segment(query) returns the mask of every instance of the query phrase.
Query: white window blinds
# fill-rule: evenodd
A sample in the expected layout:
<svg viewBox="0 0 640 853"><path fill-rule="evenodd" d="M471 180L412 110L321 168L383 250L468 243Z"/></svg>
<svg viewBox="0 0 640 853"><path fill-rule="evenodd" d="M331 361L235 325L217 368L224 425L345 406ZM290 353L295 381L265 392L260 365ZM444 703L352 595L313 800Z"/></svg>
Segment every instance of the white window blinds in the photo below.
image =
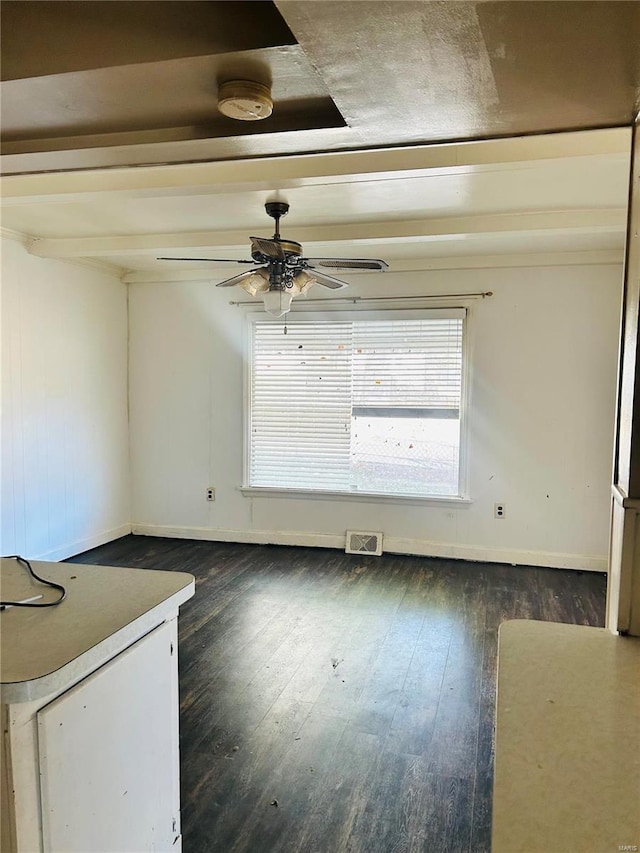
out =
<svg viewBox="0 0 640 853"><path fill-rule="evenodd" d="M349 468L352 370L352 324L348 322L321 321L309 323L287 322L288 332L285 336L281 323L259 322L253 323L253 343L250 432L250 485L341 490L349 488Z"/></svg>
<svg viewBox="0 0 640 853"><path fill-rule="evenodd" d="M410 438L418 428L424 433L425 424L441 424L442 417L459 421L461 400L463 324L465 311L433 311L409 318L378 319L288 320L286 336L282 324L258 320L251 323L250 394L248 474L249 486L337 491L370 491L393 494L458 493L458 448L445 454L449 462L446 477L428 473L434 465L442 467L442 460L433 463L434 440ZM369 457L362 449L365 434ZM412 434L406 433L414 421L416 426ZM371 448L374 440L381 446Z"/></svg>
<svg viewBox="0 0 640 853"><path fill-rule="evenodd" d="M459 409L461 390L462 318L441 319L391 320L360 322L353 323L353 406L432 409Z"/></svg>

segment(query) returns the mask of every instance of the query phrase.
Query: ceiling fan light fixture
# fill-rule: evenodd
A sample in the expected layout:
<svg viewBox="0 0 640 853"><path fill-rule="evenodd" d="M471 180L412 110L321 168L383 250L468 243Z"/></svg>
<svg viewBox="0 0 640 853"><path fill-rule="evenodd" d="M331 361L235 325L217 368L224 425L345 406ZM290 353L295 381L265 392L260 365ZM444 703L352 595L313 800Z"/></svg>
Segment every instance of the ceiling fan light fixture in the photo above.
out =
<svg viewBox="0 0 640 853"><path fill-rule="evenodd" d="M266 119L273 113L273 103L269 86L254 81L240 80L232 80L220 84L218 91L218 109L224 115L235 120L246 121L256 121Z"/></svg>
<svg viewBox="0 0 640 853"><path fill-rule="evenodd" d="M293 295L292 289L284 290L280 289L267 290L263 295L263 300L265 311L275 317L280 317L287 313L290 309Z"/></svg>
<svg viewBox="0 0 640 853"><path fill-rule="evenodd" d="M293 295L299 295L306 296L307 293L312 286L317 283L317 279L311 274L304 270L303 270L295 274L292 285Z"/></svg>
<svg viewBox="0 0 640 853"><path fill-rule="evenodd" d="M269 278L269 271L265 268L261 268L254 271L252 275L240 282L240 286L252 297L269 290L270 285Z"/></svg>

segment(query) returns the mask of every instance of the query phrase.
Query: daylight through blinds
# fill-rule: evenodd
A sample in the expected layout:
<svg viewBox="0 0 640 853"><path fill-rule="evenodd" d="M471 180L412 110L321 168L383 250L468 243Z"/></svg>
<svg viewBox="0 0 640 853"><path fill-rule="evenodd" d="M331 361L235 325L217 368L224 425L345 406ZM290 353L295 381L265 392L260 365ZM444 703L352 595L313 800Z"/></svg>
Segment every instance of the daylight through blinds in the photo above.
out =
<svg viewBox="0 0 640 853"><path fill-rule="evenodd" d="M249 445L249 486L391 494L458 495L463 326L463 309L420 316L411 319L289 320L285 336L282 324L265 321L252 322L250 438Z"/></svg>

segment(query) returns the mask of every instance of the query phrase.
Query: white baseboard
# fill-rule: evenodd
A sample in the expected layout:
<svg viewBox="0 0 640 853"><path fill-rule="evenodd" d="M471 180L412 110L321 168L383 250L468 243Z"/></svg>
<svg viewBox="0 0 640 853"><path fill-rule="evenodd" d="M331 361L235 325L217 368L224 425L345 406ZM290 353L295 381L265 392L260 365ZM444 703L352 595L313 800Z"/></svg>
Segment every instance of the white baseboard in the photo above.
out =
<svg viewBox="0 0 640 853"><path fill-rule="evenodd" d="M211 541L233 542L251 544L271 544L309 547L344 548L345 544L345 535L296 532L222 529L180 526L180 527L132 523L131 530L132 534L174 538L181 538Z"/></svg>
<svg viewBox="0 0 640 853"><path fill-rule="evenodd" d="M585 571L607 572L607 556L561 553L520 549L506 549L483 546L458 545L389 537L383 539L385 552L438 557L495 563L508 563L514 565L530 565L534 566Z"/></svg>
<svg viewBox="0 0 640 853"><path fill-rule="evenodd" d="M560 553L540 551L460 545L384 536L383 541L383 552L390 553L437 557L475 561L513 564L601 572L607 572L607 556ZM255 544L268 544L345 549L345 535L263 530L236 530L196 527L155 525L132 523L131 530L132 534L162 537Z"/></svg>
<svg viewBox="0 0 640 853"><path fill-rule="evenodd" d="M31 556L30 559L39 560L44 560L59 561L99 546L128 534L132 532L131 525L127 523L91 536L67 544L61 547L46 552Z"/></svg>

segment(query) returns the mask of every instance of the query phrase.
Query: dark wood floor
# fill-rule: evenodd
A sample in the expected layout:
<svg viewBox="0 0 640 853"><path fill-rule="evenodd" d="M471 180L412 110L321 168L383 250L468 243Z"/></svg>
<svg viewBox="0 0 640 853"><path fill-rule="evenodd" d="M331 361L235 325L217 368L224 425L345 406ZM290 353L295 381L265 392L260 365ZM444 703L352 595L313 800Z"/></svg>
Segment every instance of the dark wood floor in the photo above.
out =
<svg viewBox="0 0 640 853"><path fill-rule="evenodd" d="M74 558L78 562L189 571L197 577L196 596L180 610L180 649L182 821L185 853L228 851L324 853L376 853L489 851L490 833L497 628L505 619L528 618L602 626L606 580L599 574L401 556L361 557L328 550L186 541L129 536Z"/></svg>

